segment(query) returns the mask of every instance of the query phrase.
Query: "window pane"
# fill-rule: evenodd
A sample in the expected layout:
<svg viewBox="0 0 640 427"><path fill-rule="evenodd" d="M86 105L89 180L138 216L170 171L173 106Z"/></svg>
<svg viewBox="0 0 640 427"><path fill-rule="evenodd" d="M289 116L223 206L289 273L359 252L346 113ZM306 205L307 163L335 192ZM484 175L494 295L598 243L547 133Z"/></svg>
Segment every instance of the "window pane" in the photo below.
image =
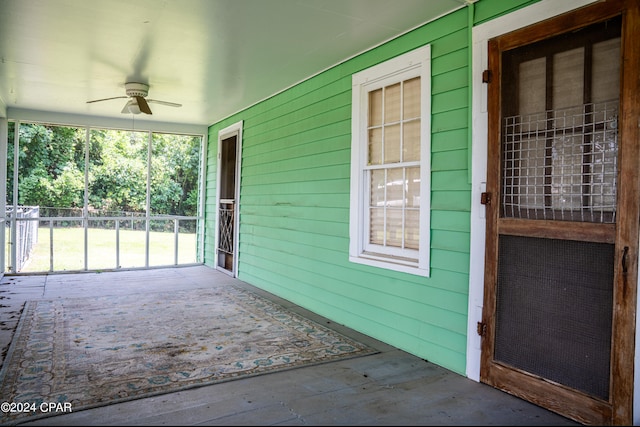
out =
<svg viewBox="0 0 640 427"><path fill-rule="evenodd" d="M405 212L405 247L412 249L419 249L419 209L412 209Z"/></svg>
<svg viewBox="0 0 640 427"><path fill-rule="evenodd" d="M420 79L418 76L417 78L411 79L404 82L403 117L404 120L420 117Z"/></svg>
<svg viewBox="0 0 640 427"><path fill-rule="evenodd" d="M556 109L579 105L583 103L584 83L584 48L578 48L553 55L553 108Z"/></svg>
<svg viewBox="0 0 640 427"><path fill-rule="evenodd" d="M400 137L400 132L401 126L398 124L384 127L384 164L395 163L400 162L400 154L401 150Z"/></svg>
<svg viewBox="0 0 640 427"><path fill-rule="evenodd" d="M403 211L400 209L390 209L392 208L386 210L386 231L387 229L386 238L386 245L396 247L402 247L403 229L402 225Z"/></svg>
<svg viewBox="0 0 640 427"><path fill-rule="evenodd" d="M519 70L520 81L524 83L519 85L519 111L521 115L530 114L545 111L545 91L546 79L545 75L546 67L546 59L545 57L520 63Z"/></svg>
<svg viewBox="0 0 640 427"><path fill-rule="evenodd" d="M400 116L401 108L400 83L391 86L385 87L384 108L384 123L386 124L399 121L401 117Z"/></svg>
<svg viewBox="0 0 640 427"><path fill-rule="evenodd" d="M414 167L406 169L407 179L407 207L420 207L420 167Z"/></svg>
<svg viewBox="0 0 640 427"><path fill-rule="evenodd" d="M383 245L384 243L384 208L370 208L370 243L374 244Z"/></svg>
<svg viewBox="0 0 640 427"><path fill-rule="evenodd" d="M619 81L620 73L620 38L615 38L607 41L594 44L593 49L592 84L592 102L600 102L619 98L619 89L620 85Z"/></svg>
<svg viewBox="0 0 640 427"><path fill-rule="evenodd" d="M415 121L405 122L403 128L403 157L402 161L408 162L409 161L420 161L420 120L413 120Z"/></svg>
<svg viewBox="0 0 640 427"><path fill-rule="evenodd" d="M371 170L370 206L374 207L377 206L384 206L385 198L385 190L386 186L385 179L385 170Z"/></svg>
<svg viewBox="0 0 640 427"><path fill-rule="evenodd" d="M382 164L382 128L376 128L368 130L368 165L377 165Z"/></svg>
<svg viewBox="0 0 640 427"><path fill-rule="evenodd" d="M393 207L398 207L400 208L404 206L404 188L403 169L388 169L387 178L387 195L386 206ZM395 224L396 227L403 225L401 224Z"/></svg>
<svg viewBox="0 0 640 427"><path fill-rule="evenodd" d="M369 126L377 126L382 124L382 88L374 91L369 92Z"/></svg>

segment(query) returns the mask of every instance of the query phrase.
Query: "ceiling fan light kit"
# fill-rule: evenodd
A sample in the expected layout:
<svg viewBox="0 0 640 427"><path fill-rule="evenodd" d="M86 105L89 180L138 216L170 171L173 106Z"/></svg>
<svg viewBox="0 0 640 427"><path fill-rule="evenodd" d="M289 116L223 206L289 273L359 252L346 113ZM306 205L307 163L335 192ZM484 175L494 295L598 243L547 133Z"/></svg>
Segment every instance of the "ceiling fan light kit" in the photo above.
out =
<svg viewBox="0 0 640 427"><path fill-rule="evenodd" d="M122 111L122 113L127 113L138 114L142 113L136 99L134 98L135 99L130 99L126 104Z"/></svg>
<svg viewBox="0 0 640 427"><path fill-rule="evenodd" d="M146 99L149 89L149 85L144 83L134 82L127 82L125 85L126 96L120 96L90 101L86 101L89 103L99 102L114 99L130 98L125 105L121 112L125 114L129 113L134 114L138 114L143 113L151 115L152 113L148 103L155 103L175 107L180 107L181 104L150 99Z"/></svg>

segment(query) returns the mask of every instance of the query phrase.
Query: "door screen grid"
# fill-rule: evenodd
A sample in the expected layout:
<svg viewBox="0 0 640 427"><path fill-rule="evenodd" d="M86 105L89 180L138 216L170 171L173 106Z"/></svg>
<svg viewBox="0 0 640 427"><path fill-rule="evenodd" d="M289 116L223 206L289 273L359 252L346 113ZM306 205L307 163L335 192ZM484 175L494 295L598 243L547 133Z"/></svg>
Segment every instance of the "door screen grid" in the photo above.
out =
<svg viewBox="0 0 640 427"><path fill-rule="evenodd" d="M591 103L573 107L522 115L509 116L503 119L503 166L502 217L510 218L581 221L603 223L614 223L616 214L616 190L618 143L617 137L618 99L605 102Z"/></svg>
<svg viewBox="0 0 640 427"><path fill-rule="evenodd" d="M494 356L496 360L606 400L609 395L610 360L613 300L613 270L614 244L502 235L499 242L495 352Z"/></svg>
<svg viewBox="0 0 640 427"><path fill-rule="evenodd" d="M227 254L233 254L233 230L234 208L233 202L226 203L221 203L219 209L219 237L218 250Z"/></svg>

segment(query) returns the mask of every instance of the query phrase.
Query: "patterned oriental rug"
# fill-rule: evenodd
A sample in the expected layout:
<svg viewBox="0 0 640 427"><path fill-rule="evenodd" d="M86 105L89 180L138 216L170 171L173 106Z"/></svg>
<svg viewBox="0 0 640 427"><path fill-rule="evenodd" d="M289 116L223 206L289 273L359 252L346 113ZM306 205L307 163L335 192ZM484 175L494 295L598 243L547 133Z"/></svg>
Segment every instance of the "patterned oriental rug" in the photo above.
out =
<svg viewBox="0 0 640 427"><path fill-rule="evenodd" d="M294 313L249 291L231 285L220 288L160 293L28 301L26 305L0 374L0 401L14 403L13 412L4 407L0 415L0 424L10 424L59 414L70 409L74 412L84 409L265 373L375 353L373 349Z"/></svg>

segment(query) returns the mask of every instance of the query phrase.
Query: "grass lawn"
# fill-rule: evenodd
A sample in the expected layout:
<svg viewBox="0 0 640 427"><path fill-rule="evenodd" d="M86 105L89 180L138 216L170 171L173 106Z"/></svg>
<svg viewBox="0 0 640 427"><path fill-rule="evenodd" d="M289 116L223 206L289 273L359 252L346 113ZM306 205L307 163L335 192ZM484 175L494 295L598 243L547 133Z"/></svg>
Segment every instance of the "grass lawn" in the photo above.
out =
<svg viewBox="0 0 640 427"><path fill-rule="evenodd" d="M87 230L87 269L92 270L122 268L145 267L145 232L124 229L120 229L118 236L119 260L116 255L116 231L93 228ZM51 253L51 236L49 227L40 227L38 231L38 240L30 260L19 272L39 272L50 271L52 254L54 271L85 270L84 228L53 228L53 254ZM175 265L175 233L149 232L149 266L158 266ZM196 235L192 233L178 233L178 264L196 263Z"/></svg>

